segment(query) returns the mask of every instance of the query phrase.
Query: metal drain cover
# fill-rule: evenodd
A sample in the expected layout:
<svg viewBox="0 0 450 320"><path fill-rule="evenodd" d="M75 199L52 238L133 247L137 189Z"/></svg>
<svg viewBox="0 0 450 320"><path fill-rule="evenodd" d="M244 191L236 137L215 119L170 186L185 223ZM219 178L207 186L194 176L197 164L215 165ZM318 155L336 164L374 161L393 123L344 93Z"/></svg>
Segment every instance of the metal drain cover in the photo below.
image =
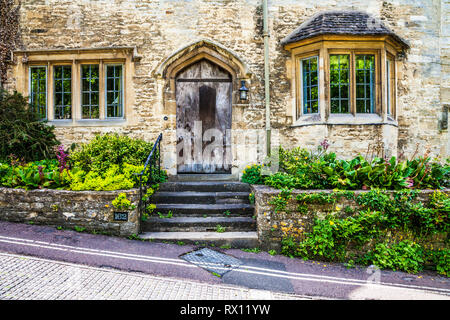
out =
<svg viewBox="0 0 450 320"><path fill-rule="evenodd" d="M184 254L180 257L184 260L194 264L208 271L216 274L222 276L233 269L238 268L242 263L240 260L225 254L212 250L208 248L204 248Z"/></svg>

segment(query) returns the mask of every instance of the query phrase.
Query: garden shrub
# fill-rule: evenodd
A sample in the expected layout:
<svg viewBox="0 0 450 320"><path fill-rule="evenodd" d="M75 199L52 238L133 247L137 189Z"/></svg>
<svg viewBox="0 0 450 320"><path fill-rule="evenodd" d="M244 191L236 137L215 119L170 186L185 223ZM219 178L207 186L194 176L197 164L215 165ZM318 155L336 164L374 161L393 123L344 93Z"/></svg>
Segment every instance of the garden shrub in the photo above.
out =
<svg viewBox="0 0 450 320"><path fill-rule="evenodd" d="M137 166L144 164L154 144L138 139L134 139L127 136L109 133L111 134L96 135L90 142L78 146L70 156L73 167L77 167L86 172L93 171L99 173L104 172L114 165L118 165L120 170L123 168L123 164L127 164Z"/></svg>
<svg viewBox="0 0 450 320"><path fill-rule="evenodd" d="M14 156L10 156L8 162L0 162L0 186L18 188L32 189L39 188L52 188L76 190L92 190L101 191L130 189L139 185L139 174L143 170L145 162L152 148L152 144L147 142L113 134L102 135L98 136L89 143L78 146L77 150L69 155L61 145L54 149L52 159L29 162L20 161ZM167 181L167 174L163 169L159 173L156 167L142 177L145 181L151 173L153 183Z"/></svg>
<svg viewBox="0 0 450 320"><path fill-rule="evenodd" d="M70 187L70 189L75 191L86 190L106 191L117 190L126 190L137 186L138 179L136 174L141 172L144 166L136 166L124 163L121 171L119 165L111 165L105 172L101 173L97 171L92 171L86 172L79 168L72 169L72 177Z"/></svg>
<svg viewBox="0 0 450 320"><path fill-rule="evenodd" d="M445 165L427 156L410 160L398 161L395 156L389 159L376 157L370 161L360 155L350 160L337 159L336 154L326 152L326 148L322 144L315 153L306 149L296 148L288 150L279 147L279 164L280 172L267 176L261 175L260 165L253 165L245 170L241 181L253 184L265 184L274 188L317 189L338 189L345 190L372 189L376 188L393 190L410 189L442 188L449 187L450 164L447 158Z"/></svg>
<svg viewBox="0 0 450 320"><path fill-rule="evenodd" d="M60 144L54 133L54 127L46 125L39 117L29 106L27 99L17 92L9 93L0 89L0 158L4 161L12 154L25 162L35 161L45 159L55 159L54 147Z"/></svg>
<svg viewBox="0 0 450 320"><path fill-rule="evenodd" d="M253 165L251 166L247 166L245 170L243 172L242 178L241 178L243 182L251 184L261 184L265 183L261 175L261 165Z"/></svg>
<svg viewBox="0 0 450 320"><path fill-rule="evenodd" d="M19 163L13 159L10 164L6 163L0 163L0 186L15 188L33 189L40 188L53 188L62 189L68 186L70 182L70 174L68 170L60 170L58 161L53 159L37 161L26 163Z"/></svg>
<svg viewBox="0 0 450 320"><path fill-rule="evenodd" d="M425 250L418 244L409 240L405 240L397 243L378 243L373 250L369 251L362 259L365 260L366 264L374 264L383 269L391 269L395 271L399 270L412 273L416 273L423 270L425 259Z"/></svg>
<svg viewBox="0 0 450 320"><path fill-rule="evenodd" d="M138 186L139 178L138 174L143 170L144 164L152 149L153 144L145 141L115 134L105 134L103 135L98 135L88 143L78 146L70 157L70 162L72 166L73 178L69 188L72 190L122 190L133 188ZM167 179L167 173L162 169L159 173L156 167L142 179L147 179L150 173L155 183L162 182Z"/></svg>
<svg viewBox="0 0 450 320"><path fill-rule="evenodd" d="M352 197L348 192L339 191L328 194L300 194L295 198L301 205L326 203L334 204L337 198L344 196L348 199L352 199L360 206L356 213L346 217L340 217L332 213L320 218L316 217L312 226L311 231L304 234L304 238L300 239L285 235L282 239L282 253L289 256L321 260L343 262L355 260L359 263L367 265L372 263L378 267L417 273L430 264L438 273L449 276L450 260L449 249L432 250L426 249L424 244L419 244L420 240L438 234L448 235L449 229L448 214L450 210L450 195L437 190L430 196L430 201L424 203L411 200L417 197L418 192L414 190L398 191L391 195L381 190L372 190Z"/></svg>
<svg viewBox="0 0 450 320"><path fill-rule="evenodd" d="M435 270L440 274L450 277L450 249L446 248L438 248L440 249L428 250L426 252L426 259L430 264L434 266L434 270Z"/></svg>

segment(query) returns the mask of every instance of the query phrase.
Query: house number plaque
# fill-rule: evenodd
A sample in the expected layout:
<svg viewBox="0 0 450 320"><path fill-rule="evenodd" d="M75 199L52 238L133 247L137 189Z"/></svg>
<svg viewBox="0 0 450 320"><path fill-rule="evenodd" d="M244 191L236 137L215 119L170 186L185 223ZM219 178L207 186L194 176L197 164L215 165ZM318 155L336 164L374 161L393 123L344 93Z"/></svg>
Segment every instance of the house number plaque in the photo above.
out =
<svg viewBox="0 0 450 320"><path fill-rule="evenodd" d="M128 212L114 212L114 221L128 221Z"/></svg>

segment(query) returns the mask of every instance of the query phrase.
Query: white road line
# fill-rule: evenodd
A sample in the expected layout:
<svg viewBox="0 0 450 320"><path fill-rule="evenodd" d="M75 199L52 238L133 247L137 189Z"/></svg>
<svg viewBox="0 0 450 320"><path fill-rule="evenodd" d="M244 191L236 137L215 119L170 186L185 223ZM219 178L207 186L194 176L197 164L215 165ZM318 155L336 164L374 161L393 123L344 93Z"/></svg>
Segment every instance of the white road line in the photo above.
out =
<svg viewBox="0 0 450 320"><path fill-rule="evenodd" d="M437 292L450 295L450 289L439 288L382 282L378 283L372 283L364 280L343 278L321 275L298 273L289 272L280 270L269 269L250 266L243 266L232 271L238 272L290 279L295 280L333 283L357 286L370 284L375 286L388 287L399 287L412 290L423 290ZM196 268L199 266L183 261L179 259L158 257L124 253L95 249L50 243L41 241L0 236L0 242L22 245L30 246L69 252L91 255L95 255L123 259L155 263L168 264L192 268ZM217 266L219 269L223 266ZM208 266L213 265L208 263Z"/></svg>
<svg viewBox="0 0 450 320"><path fill-rule="evenodd" d="M300 273L296 273L280 270L272 269L268 269L250 266L243 266L243 268L256 270L267 271L283 274L285 275L300 276L312 277L332 280L336 280L343 281L347 278L343 278L321 275L308 274ZM397 286L414 289L422 289L426 290L429 289L441 291L450 294L450 289L420 286L403 284L392 283L384 282L379 282L380 285L393 286ZM346 279L353 282L357 282L361 284L373 283L366 280L354 279Z"/></svg>
<svg viewBox="0 0 450 320"><path fill-rule="evenodd" d="M23 243L16 241L0 239L0 242L30 246L36 247L56 250L68 252L84 254L91 255L95 255L108 257L126 259L130 260L157 263L177 265L179 266L196 268L196 266L190 264L179 262L178 263L169 261L163 261L152 259L141 258L135 257L128 257L119 255L100 253L102 252L91 252L80 250L74 249L60 248L56 247L30 243Z"/></svg>

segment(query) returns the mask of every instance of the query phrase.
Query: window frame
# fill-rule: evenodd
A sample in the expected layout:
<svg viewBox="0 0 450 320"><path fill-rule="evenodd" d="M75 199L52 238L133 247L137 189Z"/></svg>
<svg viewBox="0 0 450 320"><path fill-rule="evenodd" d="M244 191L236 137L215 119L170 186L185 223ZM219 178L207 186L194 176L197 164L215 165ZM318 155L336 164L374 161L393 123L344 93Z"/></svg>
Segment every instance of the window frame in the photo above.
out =
<svg viewBox="0 0 450 320"><path fill-rule="evenodd" d="M329 48L326 53L327 65L325 72L327 75L325 83L325 87L327 99L327 104L326 108L328 113L330 116L341 115L348 115L359 116L376 114L380 116L382 112L380 102L380 78L381 70L379 61L380 59L380 54L379 50L373 49L356 48L352 49L341 49ZM331 113L331 81L330 56L333 55L349 55L350 60L349 89L349 112L343 113ZM374 96L374 110L369 113L357 113L356 104L356 55L374 55L375 68L374 77L375 77L374 82L375 89Z"/></svg>
<svg viewBox="0 0 450 320"><path fill-rule="evenodd" d="M303 117L308 117L317 116L321 114L321 94L320 90L321 86L320 67L321 56L319 50L311 50L306 53L295 56L295 82L296 84L294 89L296 98L292 111L295 118L297 121ZM302 60L308 59L313 57L317 57L318 61L318 113L305 114L303 111L303 97L302 64Z"/></svg>
<svg viewBox="0 0 450 320"><path fill-rule="evenodd" d="M41 60L30 63L25 69L27 81L27 85L24 90L25 95L29 96L28 101L31 105L32 80L31 73L34 68L45 68L45 85L46 87L45 118L41 118L42 121L47 121L59 126L71 125L76 123L86 125L103 122L115 122L120 123L127 119L127 92L127 77L126 73L127 67L127 59L96 59L74 60L70 61L65 59L41 62ZM99 74L98 79L99 85L98 92L99 116L96 118L83 118L83 94L82 67L86 65L97 65L99 69ZM55 67L71 67L71 105L70 118L56 119L56 88ZM122 72L120 79L121 83L121 91L120 95L121 103L120 107L121 117L107 117L107 110L106 100L107 92L107 76L106 71L108 66L121 66Z"/></svg>
<svg viewBox="0 0 450 320"><path fill-rule="evenodd" d="M53 117L52 121L70 121L73 119L74 113L74 92L73 90L74 86L73 82L74 78L73 76L74 74L73 69L74 71L73 65L68 63L55 63L51 65L52 74L51 75L51 89L50 87L46 90L49 91L51 90L52 95L52 99ZM71 105L70 118L57 119L55 116L56 114L56 87L55 80L56 82L55 73L55 68L57 67L70 67L71 72L71 76L70 80L71 82L70 86L71 100ZM60 80L64 81L63 78ZM48 91L47 94L49 93Z"/></svg>
<svg viewBox="0 0 450 320"><path fill-rule="evenodd" d="M395 57L391 54L388 53L386 56L386 75L385 79L386 83L386 93L385 91L386 99L386 115L394 120L396 119L396 112L397 108L396 101L396 90L397 92L396 83L396 64ZM387 65L390 65L389 70L388 69Z"/></svg>
<svg viewBox="0 0 450 320"><path fill-rule="evenodd" d="M101 95L102 84L101 86L102 78L102 67L100 61L87 61L79 64L79 72L78 76L80 93L79 100L79 119L82 121L95 121L102 120L101 107L102 109L101 103L101 99L102 93ZM98 65L98 114L99 112L98 118L83 118L83 94L84 93L83 86L83 66L87 66L86 65L90 66L94 65ZM91 97L91 89L89 93ZM91 106L91 104L88 105Z"/></svg>
<svg viewBox="0 0 450 320"><path fill-rule="evenodd" d="M125 83L125 64L123 63L105 63L104 66L104 76L103 74L104 84L103 86L104 90L104 118L107 119L113 120L120 119L124 119L125 115L125 97L124 93ZM120 108L121 116L119 117L108 117L108 113L107 92L108 94L107 83L108 78L107 71L108 67L112 67L110 66L121 66L122 68L122 73L120 78L121 84L121 90L120 95L121 103Z"/></svg>
<svg viewBox="0 0 450 320"><path fill-rule="evenodd" d="M300 87L299 90L301 97L300 101L299 102L300 105L298 110L297 111L299 116L311 116L320 114L320 86L319 57L319 53L315 54L314 54L299 58L299 67L300 65L299 74L299 83ZM318 105L317 112L307 113L304 112L305 108L304 102L305 102L304 92L303 71L303 61L311 59L315 57L317 64L317 101Z"/></svg>
<svg viewBox="0 0 450 320"><path fill-rule="evenodd" d="M397 126L398 110L397 91L399 60L398 55L404 51L408 46L400 43L390 36L386 35L353 35L325 34L303 39L296 42L286 44L282 47L292 55L286 62L288 72L286 76L291 82L291 103L287 105L286 116L292 120L291 127L307 126L318 124L345 124L352 125L385 123ZM345 54L350 52L354 54L375 54L375 107L372 113L356 113L356 90L355 79L351 81L352 88L351 93L351 112L346 114L330 113L330 87L329 54ZM300 76L300 59L305 57L319 55L319 96L320 102L319 115L313 116L304 115L301 111L302 94ZM391 116L386 114L386 58L391 56L394 68L391 72ZM352 58L352 77L357 76L353 70L354 57Z"/></svg>
<svg viewBox="0 0 450 320"><path fill-rule="evenodd" d="M328 102L327 111L328 111L330 115L343 115L350 114L352 109L352 89L351 85L352 81L352 56L348 53L334 52L328 54L328 66L325 72L327 72L328 78L329 79L328 84L328 88L329 92L328 97ZM346 55L349 57L348 82L348 111L346 112L342 112L332 113L331 110L331 104L332 100L331 93L331 56L334 55L338 55L336 56ZM340 98L340 92L339 94L339 100L344 100ZM340 82L339 84L339 90L341 87ZM340 68L337 70L341 70Z"/></svg>
<svg viewBox="0 0 450 320"><path fill-rule="evenodd" d="M48 75L49 70L48 65L40 64L34 64L29 66L28 71L28 93L29 97L28 100L30 107L32 107L31 102L32 104L32 93L33 95L32 88L32 76L31 76L33 67L34 68L45 68L45 76L46 74L45 81L45 87L46 85L45 92L46 97L45 108L45 117L40 119L42 121L47 121L49 117L48 114L49 87L48 83L49 73Z"/></svg>

